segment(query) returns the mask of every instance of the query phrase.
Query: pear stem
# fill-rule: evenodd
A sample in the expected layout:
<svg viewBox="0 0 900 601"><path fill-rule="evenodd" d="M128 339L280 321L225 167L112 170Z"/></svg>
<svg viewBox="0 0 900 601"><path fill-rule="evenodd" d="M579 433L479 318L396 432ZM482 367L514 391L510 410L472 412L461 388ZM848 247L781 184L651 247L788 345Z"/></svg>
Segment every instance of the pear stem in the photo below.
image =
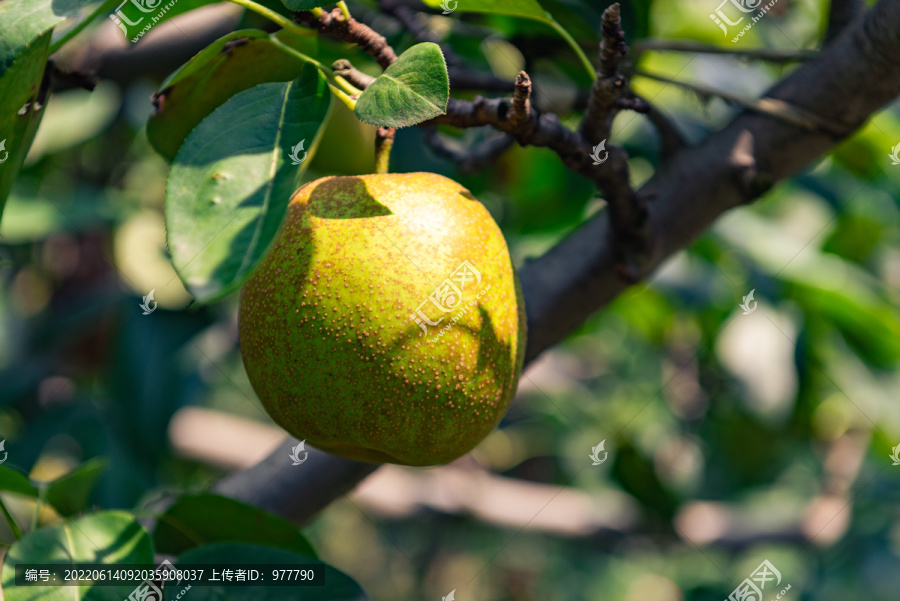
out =
<svg viewBox="0 0 900 601"><path fill-rule="evenodd" d="M387 174L389 169L390 153L393 146L395 135L395 129L386 127L378 127L376 134L375 147L376 145L375 156L375 174Z"/></svg>

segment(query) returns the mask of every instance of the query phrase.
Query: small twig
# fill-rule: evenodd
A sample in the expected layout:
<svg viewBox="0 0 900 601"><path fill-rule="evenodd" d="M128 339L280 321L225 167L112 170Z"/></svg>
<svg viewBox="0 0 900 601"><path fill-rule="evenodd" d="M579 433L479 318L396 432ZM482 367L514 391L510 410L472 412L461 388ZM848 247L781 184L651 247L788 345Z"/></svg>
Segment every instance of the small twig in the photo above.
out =
<svg viewBox="0 0 900 601"><path fill-rule="evenodd" d="M690 146L688 141L670 118L659 110L649 102L639 96L635 95L635 99L644 103L648 110L644 111L647 117L656 128L660 136L661 142L661 154L663 162L668 162L679 151Z"/></svg>
<svg viewBox="0 0 900 601"><path fill-rule="evenodd" d="M635 71L635 75L675 85L705 96L716 96L749 110L772 117L811 131L818 131L827 133L837 136L843 136L849 133L846 129L832 124L809 112L780 100L772 98L749 99L721 90L700 84L685 82L641 71Z"/></svg>
<svg viewBox="0 0 900 601"><path fill-rule="evenodd" d="M608 78L616 75L621 58L627 54L627 47L623 30L621 24L620 7L618 3L614 3L604 11L601 25L602 37L600 56L601 66L599 74L599 78Z"/></svg>
<svg viewBox="0 0 900 601"><path fill-rule="evenodd" d="M527 122L531 114L531 104L530 99L532 88L532 84L528 74L523 71L517 75L512 102L512 109L508 117L509 122L513 128L518 128Z"/></svg>
<svg viewBox="0 0 900 601"><path fill-rule="evenodd" d="M728 55L741 58L761 60L778 63L787 63L807 60L814 57L818 52L801 50L797 51L760 48L750 49L735 49L692 41L659 39L646 39L633 43L630 53L635 57L646 51L669 51Z"/></svg>
<svg viewBox="0 0 900 601"><path fill-rule="evenodd" d="M318 16L306 11L295 13L296 20L314 27L323 33L358 46L373 58L384 70L397 60L397 55L385 38L368 26L351 17L347 19L339 7L330 12L324 11Z"/></svg>
<svg viewBox="0 0 900 601"><path fill-rule="evenodd" d="M387 174L389 169L390 153L394 142L396 129L388 127L378 127L376 131L375 146L375 173L380 174Z"/></svg>
<svg viewBox="0 0 900 601"><path fill-rule="evenodd" d="M494 137L464 151L459 151L451 148L442 140L434 126L423 127L423 133L426 142L438 156L454 162L461 173L470 174L488 166L513 145L515 141L511 136L504 134Z"/></svg>
<svg viewBox="0 0 900 601"><path fill-rule="evenodd" d="M357 70L347 59L338 59L332 66L332 70L336 76L340 76L357 88L364 91L376 78Z"/></svg>
<svg viewBox="0 0 900 601"><path fill-rule="evenodd" d="M619 63L627 51L620 19L619 3L615 3L604 11L601 29L603 37L600 50L600 72L592 87L580 129L581 136L592 145L608 139L613 119L619 110L618 101L627 89L625 77L619 73Z"/></svg>

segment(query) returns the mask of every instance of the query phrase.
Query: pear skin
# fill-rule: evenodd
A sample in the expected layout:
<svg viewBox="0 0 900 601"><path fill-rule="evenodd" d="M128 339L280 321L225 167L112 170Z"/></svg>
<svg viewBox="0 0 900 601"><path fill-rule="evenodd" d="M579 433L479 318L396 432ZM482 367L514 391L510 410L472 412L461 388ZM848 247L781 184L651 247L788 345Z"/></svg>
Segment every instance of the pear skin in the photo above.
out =
<svg viewBox="0 0 900 601"><path fill-rule="evenodd" d="M414 173L321 178L302 187L292 196L281 232L260 268L246 283L241 293L239 319L242 358L251 384L272 419L291 434L326 452L359 461L424 466L448 463L470 451L498 425L515 392L524 359L526 319L520 286L503 236L487 210L464 187L438 174Z"/></svg>

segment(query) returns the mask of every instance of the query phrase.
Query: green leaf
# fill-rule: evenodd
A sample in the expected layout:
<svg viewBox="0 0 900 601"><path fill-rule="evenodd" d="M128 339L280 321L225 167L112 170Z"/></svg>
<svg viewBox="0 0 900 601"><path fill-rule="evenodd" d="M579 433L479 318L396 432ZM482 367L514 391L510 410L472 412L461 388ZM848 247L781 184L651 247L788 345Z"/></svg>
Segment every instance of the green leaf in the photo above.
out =
<svg viewBox="0 0 900 601"><path fill-rule="evenodd" d="M118 25L124 37L132 43L136 43L143 35L163 22L185 13L221 1L219 0L177 0L172 4L167 0L139 0L136 2L132 1L122 2L110 16L110 19Z"/></svg>
<svg viewBox="0 0 900 601"><path fill-rule="evenodd" d="M303 160L305 153L313 154L330 107L331 95L324 79L313 66L306 64L300 77L292 82L263 84L239 93L218 108L193 131L179 150L169 176L166 203L167 241L174 265L180 277L197 302L204 303L219 299L240 286L254 271L277 234L291 196L299 185L301 175L309 163L309 155L297 167L290 157L293 148L297 147L296 157Z"/></svg>
<svg viewBox="0 0 900 601"><path fill-rule="evenodd" d="M202 493L181 495L157 520L157 525L153 535L155 545L158 552L179 555L200 545L229 542L240 543L252 543L281 548L315 558L316 553L304 535L289 521L260 509L220 495L204 492Z"/></svg>
<svg viewBox="0 0 900 601"><path fill-rule="evenodd" d="M0 4L0 21L3 25L0 35L0 74L5 74L24 48L33 44L35 40L66 19L75 15L94 0L3 0ZM4 90L11 89L3 86Z"/></svg>
<svg viewBox="0 0 900 601"><path fill-rule="evenodd" d="M487 13L523 17L550 23L554 20L552 16L547 13L536 0L457 0L422 0L425 4L434 8L440 8L446 15L456 11L465 12L472 12Z"/></svg>
<svg viewBox="0 0 900 601"><path fill-rule="evenodd" d="M0 21L3 25L0 31L0 89L4 92L0 99L0 177L0 218L9 193L33 141L44 112L42 105L45 101L40 90L50 50L52 31L55 26L76 14L93 0L3 0L0 4Z"/></svg>
<svg viewBox="0 0 900 601"><path fill-rule="evenodd" d="M0 88L3 92L0 102L0 168L0 218L11 189L35 136L44 112L42 103L41 85L48 56L51 40L51 32L47 31L25 46L13 61L6 65L0 77ZM4 22L2 12L5 2L0 7L0 21ZM0 34L0 43L6 39L6 34ZM4 62L5 54L0 54L0 63Z"/></svg>
<svg viewBox="0 0 900 601"><path fill-rule="evenodd" d="M220 601L225 598L231 601L294 601L298 599L305 601L365 601L367 597L359 585L353 579L330 565L289 551L256 545L225 543L201 547L181 555L177 564L201 564L220 565L224 563L264 564L271 567L265 575L267 581L272 582L271 572L278 565L311 565L316 579L323 578L324 586L269 586L265 584L231 585L227 587L211 586L194 587L190 589L190 601Z"/></svg>
<svg viewBox="0 0 900 601"><path fill-rule="evenodd" d="M147 124L148 139L157 151L170 162L190 132L214 110L235 94L263 83L292 81L299 76L305 63L300 59L272 41L268 33L260 30L242 30L230 34L212 43L175 72L163 83L154 98L156 109Z"/></svg>
<svg viewBox="0 0 900 601"><path fill-rule="evenodd" d="M290 10L294 11L309 10L314 8L327 6L335 4L336 0L327 1L325 0L282 0L283 4Z"/></svg>
<svg viewBox="0 0 900 601"><path fill-rule="evenodd" d="M395 63L391 65L362 93L357 101L355 111L361 121L374 125L392 127L405 127L417 124L445 113L449 97L449 81L446 63L438 44L427 42L413 46L402 54Z"/></svg>
<svg viewBox="0 0 900 601"><path fill-rule="evenodd" d="M91 493L98 478L107 467L107 461L102 458L94 458L82 464L69 473L49 483L46 492L46 501L61 515L67 517L77 514L85 509L89 501Z"/></svg>
<svg viewBox="0 0 900 601"><path fill-rule="evenodd" d="M30 497L36 498L40 495L38 490L26 475L8 467L0 465L0 491L11 492Z"/></svg>
<svg viewBox="0 0 900 601"><path fill-rule="evenodd" d="M28 534L13 544L7 553L0 571L0 581L5 601L123 601L134 590L134 586L15 586L15 566L20 563L49 563L67 565L74 563L101 563L111 565L126 563L152 565L154 558L152 544L149 534L131 515L124 512L110 511L90 515L64 524L58 527L40 529Z"/></svg>

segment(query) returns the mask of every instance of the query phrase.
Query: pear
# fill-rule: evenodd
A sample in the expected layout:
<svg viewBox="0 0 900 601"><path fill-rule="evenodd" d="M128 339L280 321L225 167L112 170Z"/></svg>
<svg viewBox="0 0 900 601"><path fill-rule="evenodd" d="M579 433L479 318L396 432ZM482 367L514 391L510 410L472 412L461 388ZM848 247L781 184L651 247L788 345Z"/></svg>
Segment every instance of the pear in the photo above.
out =
<svg viewBox="0 0 900 601"><path fill-rule="evenodd" d="M514 394L525 354L525 312L520 286L504 238L485 207L458 183L437 174L414 173L322 178L301 187L291 199L279 236L262 264L244 286L240 298L239 323L242 356L250 382L272 420L299 439L329 453L359 461L424 466L448 463L470 451L498 425Z"/></svg>

